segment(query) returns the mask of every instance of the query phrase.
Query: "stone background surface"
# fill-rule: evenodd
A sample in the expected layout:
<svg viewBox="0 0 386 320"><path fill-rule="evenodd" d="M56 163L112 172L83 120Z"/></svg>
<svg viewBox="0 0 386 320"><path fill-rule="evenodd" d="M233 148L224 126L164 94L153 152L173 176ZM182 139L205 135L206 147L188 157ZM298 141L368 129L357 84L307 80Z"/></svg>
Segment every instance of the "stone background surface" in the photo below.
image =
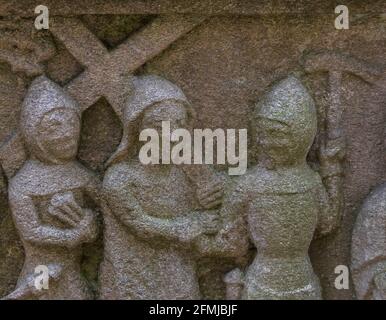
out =
<svg viewBox="0 0 386 320"><path fill-rule="evenodd" d="M137 70L136 74L158 74L178 85L190 100L198 115L196 127L209 128L245 128L253 105L271 83L293 72L299 72L313 95L321 115L326 102L327 76L326 72L303 74L303 60L311 52L329 50L360 59L382 73L376 83L370 84L352 74L345 73L342 82L343 103L346 107L344 115L344 133L347 140L344 187L345 207L341 228L336 233L313 243L310 252L313 266L321 280L324 299L355 299L352 283L349 290L335 290L334 285L334 267L341 264L349 266L351 233L358 208L371 189L385 180L386 68L386 5L384 1L345 1L350 10L350 30L337 30L333 27L335 1L213 1L209 4L205 1L90 1L83 3L62 0L45 2L53 16L77 15L84 23L110 50L160 14L186 14L207 15L207 19ZM103 164L117 147L121 138L122 128L118 117L106 99L102 98L84 112L81 142L78 158L81 162L103 175ZM6 180L3 174L0 181L0 296L7 294L14 286L23 262L23 251L12 223L6 199ZM9 64L0 62L0 144L17 128L19 109L26 89L32 78L20 72L13 72ZM42 63L47 76L61 85L65 85L82 71L83 67L67 50L60 41L50 36L55 46L55 53ZM33 27L35 1L0 1L0 24L24 22ZM88 248L83 270L97 290L96 276L103 249L100 235L99 241ZM224 294L217 274L205 275L210 281L205 290L207 298L221 298ZM313 150L308 158L312 163L315 158Z"/></svg>

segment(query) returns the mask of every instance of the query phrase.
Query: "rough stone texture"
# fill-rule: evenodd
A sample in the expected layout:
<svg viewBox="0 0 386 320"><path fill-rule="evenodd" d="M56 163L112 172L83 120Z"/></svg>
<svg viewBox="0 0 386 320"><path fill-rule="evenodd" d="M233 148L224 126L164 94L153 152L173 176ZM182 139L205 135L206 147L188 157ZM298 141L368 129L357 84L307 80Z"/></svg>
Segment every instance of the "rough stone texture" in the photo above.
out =
<svg viewBox="0 0 386 320"><path fill-rule="evenodd" d="M386 267L385 264L385 216L385 185L382 184L370 193L363 205L358 215L355 227L353 232L352 255L352 269L355 286L358 298L363 299L386 299L385 282Z"/></svg>
<svg viewBox="0 0 386 320"><path fill-rule="evenodd" d="M4 299L90 299L92 296L81 274L82 244L94 241L97 234L96 213L88 207L87 201L91 199L97 204L100 200L98 179L94 175L75 160L77 154L80 131L80 109L74 100L58 86L44 76L40 76L33 81L24 100L21 113L20 128L24 143L29 153L29 157L8 183L8 198L13 220L22 242L25 256L23 268L15 289ZM50 290L39 290L35 289L35 268L40 265L47 266L51 280Z"/></svg>
<svg viewBox="0 0 386 320"><path fill-rule="evenodd" d="M243 298L252 299L321 299L320 285L313 271L308 255L308 249L314 234L318 237L331 233L340 223L342 190L339 178L341 172L325 173L322 167L330 168L339 163L339 154L331 152L334 147L325 142L325 149L321 153L321 173L324 179L324 187L321 178L306 164L306 156L315 138L317 123L316 112L312 98L296 77L290 76L275 85L267 95L263 97L257 106L251 122L252 139L257 141L258 165L249 171L240 181L233 196L237 198L231 206L235 216L246 210L247 229L253 243L257 249L255 260L246 271ZM227 198L222 208L227 211Z"/></svg>
<svg viewBox="0 0 386 320"><path fill-rule="evenodd" d="M253 121L255 104L274 91L276 83L292 74L296 76L315 103L317 122L316 137L307 157L308 165L319 172L328 194L342 187L344 207L341 211L342 220L337 229L322 237L312 240L309 252L312 268L307 265L308 279L313 279L314 288L319 278L323 299L377 298L382 297L382 289L375 293L362 293L367 283L384 289L383 269L378 267L376 276L367 273L364 278L355 271L367 261L369 252L386 255L386 247L382 238L384 215L382 189L378 189L366 200L355 228L353 243L353 279L348 290L336 290L334 268L341 264L350 266L351 260L351 240L358 211L367 195L385 180L385 149L386 61L386 9L384 1L345 1L350 10L350 30L334 29L334 1L234 1L230 0L204 1L89 1L85 4L70 0L46 1L52 19L49 31L38 31L33 28L34 8L40 1L17 1L0 2L0 159L1 163L0 188L0 296L4 297L24 285L23 261L31 254L33 263L41 257L26 247L22 230L10 209L10 183L22 165L27 166L31 158L24 145L20 117L23 102L33 80L43 74L54 82L58 92L63 89L81 105L82 115L77 165L94 172L106 186L116 170L123 170L110 186L118 189L113 205L130 208L135 201L128 201L132 186L126 184L128 177L140 183L135 192L145 188L147 196L139 202L149 210L156 210L167 194L170 179L178 179L180 187L168 209L178 216L179 210L226 211L205 199L211 189L215 191L226 172L222 166L215 167L215 172L193 172L188 168L169 168L171 176L161 172L145 173L123 163L111 165L107 174L105 164L117 149L125 133L126 123L122 120L126 101L134 94L136 77L156 75L169 81L182 92L195 114L193 126L197 128L247 128ZM177 293L172 283L168 283L169 290L155 297L186 298L198 297L211 298L238 297L248 279L234 267L242 268L254 261L256 244L241 258L235 259L233 254L205 253L209 246L203 244L203 252L197 256L190 244L157 252L145 248L150 265L160 258L166 267L173 258L173 268L185 274L173 277L173 281L184 284ZM119 235L109 233L116 218L106 211L99 214L96 222L101 226L96 240L82 248L83 260L77 265L76 278L86 278L91 297L98 297L103 292L106 298L149 297L148 292L158 283L150 281L150 288L105 285L109 292L101 289L106 252L102 242L111 241L111 252L121 258L132 236L124 226L119 225ZM74 282L73 286L54 292L51 297L68 298L85 298L74 289L82 287ZM167 282L174 269L161 272L158 263L153 272L135 280L142 284L155 275L161 275L160 283ZM257 170L256 144L251 140L249 159L251 170ZM365 243L374 233L371 226L381 227L376 249ZM299 213L311 214L313 205L302 205L307 193L299 193ZM84 176L66 173L62 183L78 183ZM57 204L73 200L63 185ZM225 184L224 206L232 189L233 180L228 177ZM51 246L46 252L60 266L57 249ZM257 185L266 175L249 173ZM166 117L175 115L164 111L170 107L180 110L179 104L166 107L161 114ZM203 226L211 229L212 217L208 214ZM28 184L21 182L17 196L28 189ZM91 200L84 208L101 211ZM313 235L314 224L309 223L307 240ZM38 175L43 168L31 168L31 174ZM151 246L153 242L137 241L139 246ZM266 228L267 235L276 239L276 233ZM256 197L256 206L269 205ZM301 179L300 184L305 188L308 176ZM127 275L122 271L117 274L127 280ZM320 294L315 288L315 295L305 295L317 298ZM54 183L47 175L48 186ZM56 193L49 187L50 197ZM307 231L301 231L305 241Z"/></svg>

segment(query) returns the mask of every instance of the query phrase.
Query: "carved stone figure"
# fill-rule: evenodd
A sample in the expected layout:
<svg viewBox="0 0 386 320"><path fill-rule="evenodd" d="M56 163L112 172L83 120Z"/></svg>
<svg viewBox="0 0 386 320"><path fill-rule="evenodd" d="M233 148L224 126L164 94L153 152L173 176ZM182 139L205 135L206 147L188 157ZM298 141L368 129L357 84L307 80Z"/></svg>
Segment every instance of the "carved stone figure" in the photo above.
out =
<svg viewBox="0 0 386 320"><path fill-rule="evenodd" d="M308 254L308 250L315 233L319 236L329 233L339 225L341 206L341 189L337 181L328 179L341 175L339 171L325 169L332 168L339 168L340 155L336 153L332 142L322 150L322 164L327 192L323 184L321 177L308 166L306 157L315 136L317 123L313 100L301 82L295 76L290 76L274 86L256 106L251 126L254 141L258 146L258 165L250 169L246 175L239 178L225 195L224 203L221 212L224 226L212 241L211 247L212 253L222 254L238 256L244 254L248 248L241 234L250 239L257 251L254 261L247 269L244 276L237 270L233 270L224 279L228 286L228 297L234 298L238 296L244 299L321 299L321 292L319 282L313 270ZM244 289L239 283L244 283Z"/></svg>
<svg viewBox="0 0 386 320"><path fill-rule="evenodd" d="M93 201L98 201L98 179L75 159L77 152L80 129L80 117L78 105L57 85L42 75L33 81L23 103L20 126L25 143L29 153L29 158L23 166L9 182L9 202L14 222L21 238L25 252L24 265L15 290L5 298L10 299L81 299L92 298L80 271L80 261L82 254L81 244L92 241L96 236L96 224L95 213L87 205ZM48 289L39 289L35 284L35 268L42 265L47 266L49 275Z"/></svg>
<svg viewBox="0 0 386 320"><path fill-rule="evenodd" d="M134 92L125 105L123 121L124 131L121 145L109 161L110 166L105 175L103 183L103 189L105 201L104 212L104 259L100 271L101 291L101 298L106 299L198 299L200 295L196 270L195 244L200 235L217 231L217 213L201 210L194 196L191 182L181 167L172 164L146 165L141 164L137 157L138 149L138 132L147 128L153 128L161 132L161 121L170 121L171 131L176 128L187 127L192 119L192 109L185 96L179 88L166 80L155 76L145 76L134 79ZM217 196L208 193L200 199L207 206L211 207L209 199L216 205Z"/></svg>
<svg viewBox="0 0 386 320"><path fill-rule="evenodd" d="M352 262L351 267L352 275L358 299L363 299L368 300L372 299L377 300L386 300L386 185L382 184L375 189L370 194L365 200L358 214L352 237Z"/></svg>
<svg viewBox="0 0 386 320"><path fill-rule="evenodd" d="M339 14L326 0L298 1L290 7L287 0L267 1L203 1L172 0L134 1L88 0L84 5L70 0L36 2L25 0L0 0L0 299L223 299L386 299L386 205L385 120L386 116L385 1L348 1ZM144 165L144 154L151 160L158 151L163 162L168 149L172 164ZM168 133L168 125L161 127L162 120L171 121L171 129L189 129ZM158 139L167 146L160 151L151 143ZM200 154L207 164L213 156L214 166L200 164ZM159 138L154 131L142 132L144 128L157 128ZM336 30L333 26L346 28L347 21L351 30ZM350 266L350 274L344 270L338 266ZM177 135L181 140L168 145ZM47 273L49 289L44 289Z"/></svg>

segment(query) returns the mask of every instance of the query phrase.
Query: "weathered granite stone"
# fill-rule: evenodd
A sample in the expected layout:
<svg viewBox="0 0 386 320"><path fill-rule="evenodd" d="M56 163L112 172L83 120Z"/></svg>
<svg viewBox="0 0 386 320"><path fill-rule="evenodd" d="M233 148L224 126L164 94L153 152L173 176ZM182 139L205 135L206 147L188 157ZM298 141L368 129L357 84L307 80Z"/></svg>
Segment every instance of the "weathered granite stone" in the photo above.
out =
<svg viewBox="0 0 386 320"><path fill-rule="evenodd" d="M336 1L285 1L185 0L127 1L91 0L83 3L73 0L46 0L50 21L48 30L36 30L34 9L41 2L26 0L5 0L0 3L0 297L52 299L119 298L192 298L385 299L384 183L385 179L386 32L385 1L344 1L350 11L350 29L334 29ZM229 177L226 165L203 166L175 165L143 166L138 161L138 133L141 128L157 126L155 119L170 120L176 127L237 129L248 128L248 172L242 177ZM51 277L50 289L39 291L34 286L35 268L39 265L48 265ZM334 285L337 265L351 266L349 289L339 289ZM283 135L274 131L281 126L289 131ZM104 181L101 193L97 181Z"/></svg>
<svg viewBox="0 0 386 320"><path fill-rule="evenodd" d="M9 181L8 194L13 220L18 231L24 247L25 259L22 271L15 290L4 299L29 299L33 298L52 299L81 299L92 298L80 273L80 260L82 256L82 243L94 241L97 229L95 213L86 207L87 197L99 202L98 181L95 176L75 160L80 130L80 116L78 106L61 88L42 75L33 81L27 93L22 107L20 129L30 157ZM41 265L47 266L51 282L48 290L38 290L35 286L35 268Z"/></svg>
<svg viewBox="0 0 386 320"><path fill-rule="evenodd" d="M247 251L248 243L241 238L247 236L256 248L257 253L251 265L247 267L243 277L244 289L240 286L239 298L248 299L321 299L321 292L319 281L313 271L308 254L308 249L314 234L318 237L328 234L339 226L342 206L342 191L340 179L327 180L342 175L339 170L326 175L324 187L320 176L307 165L306 157L315 136L317 119L313 100L305 88L296 77L291 76L275 84L272 88L259 102L251 119L252 138L258 146L258 165L249 169L225 196L221 214L224 221L224 228L219 231L214 240L208 240L211 253L220 252L225 255L233 250L233 255L241 255ZM327 167L340 168L341 152L335 152L333 144L337 141L332 140L333 143L324 143L321 150L322 166ZM233 279L236 271L231 271L231 275L227 275L226 283L239 283Z"/></svg>
<svg viewBox="0 0 386 320"><path fill-rule="evenodd" d="M123 115L124 128L122 141L116 152L107 163L110 167L104 176L103 189L105 203L104 212L104 258L100 273L102 299L200 299L196 260L200 252L196 252L196 242L202 234L208 234L217 232L216 214L200 208L188 176L180 166L162 164L158 165L142 165L137 158L138 142L135 138L142 129L154 128L161 133L161 121L170 121L171 128L186 128L192 120L191 106L180 89L161 77L145 76L134 79L133 93L126 103ZM223 194L215 186L197 199L206 207L215 207L218 203L217 199Z"/></svg>
<svg viewBox="0 0 386 320"><path fill-rule="evenodd" d="M370 194L365 200L359 212L353 233L352 252L352 265L353 279L358 299L369 299L386 300L386 253L385 249L386 241L386 233L385 222L386 214L385 185L382 184L370 193Z"/></svg>

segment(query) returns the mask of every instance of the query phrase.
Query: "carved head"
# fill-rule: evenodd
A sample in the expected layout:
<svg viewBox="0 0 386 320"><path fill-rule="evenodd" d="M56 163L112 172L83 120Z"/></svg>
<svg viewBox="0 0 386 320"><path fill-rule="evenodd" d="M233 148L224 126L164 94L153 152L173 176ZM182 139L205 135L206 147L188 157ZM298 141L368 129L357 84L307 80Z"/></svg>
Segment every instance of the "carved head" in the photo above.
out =
<svg viewBox="0 0 386 320"><path fill-rule="evenodd" d="M294 76L290 76L275 85L259 102L256 106L252 125L252 129L256 134L254 138L258 146L258 150L259 156L267 161L272 166L280 166L300 164L304 162L315 137L317 128L317 119L316 112L313 100L301 82Z"/></svg>
<svg viewBox="0 0 386 320"><path fill-rule="evenodd" d="M133 93L127 101L123 113L123 123L124 127L122 140L117 150L108 161L107 166L120 161L136 151L139 132L144 129L149 128L156 129L161 136L161 129L162 121L170 121L171 130L189 127L190 122L194 117L194 113L187 99L180 88L163 78L156 76L142 76L133 79L134 85Z"/></svg>
<svg viewBox="0 0 386 320"><path fill-rule="evenodd" d="M77 153L80 130L80 111L75 101L59 86L44 76L40 76L33 81L28 91L23 103L21 115L21 129L27 146L32 156L43 162L50 163L62 163L74 159Z"/></svg>
<svg viewBox="0 0 386 320"><path fill-rule="evenodd" d="M139 125L139 131L144 130L142 129L152 128L158 131L159 136L161 136L162 125L162 121L170 121L170 130L172 131L178 128L186 128L188 125L188 118L189 118L187 110L184 108L184 104L178 101L168 100L164 100L151 106L144 111L142 118Z"/></svg>

